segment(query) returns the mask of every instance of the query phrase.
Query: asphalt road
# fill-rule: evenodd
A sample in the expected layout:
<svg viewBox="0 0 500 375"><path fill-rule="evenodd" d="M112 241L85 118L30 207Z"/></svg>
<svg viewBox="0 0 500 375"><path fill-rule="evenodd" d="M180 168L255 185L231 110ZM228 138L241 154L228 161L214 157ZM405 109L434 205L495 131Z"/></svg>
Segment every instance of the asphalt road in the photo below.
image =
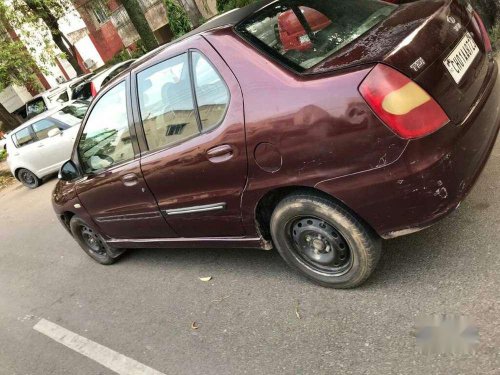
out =
<svg viewBox="0 0 500 375"><path fill-rule="evenodd" d="M277 253L252 250L140 250L129 252L118 264L108 267L98 265L84 254L56 220L49 201L55 181L51 180L33 192L18 185L0 191L0 374L113 374L111 370L32 329L41 319L45 319L166 374L467 374L500 374L500 141L482 176L470 196L453 215L424 232L386 242L380 265L371 279L362 287L351 291L330 290L315 286L288 269ZM422 355L417 350L413 327L417 314L465 314L478 326L480 339L475 355ZM213 276L210 282L199 281L203 276ZM197 322L198 329L192 329L192 322Z"/></svg>

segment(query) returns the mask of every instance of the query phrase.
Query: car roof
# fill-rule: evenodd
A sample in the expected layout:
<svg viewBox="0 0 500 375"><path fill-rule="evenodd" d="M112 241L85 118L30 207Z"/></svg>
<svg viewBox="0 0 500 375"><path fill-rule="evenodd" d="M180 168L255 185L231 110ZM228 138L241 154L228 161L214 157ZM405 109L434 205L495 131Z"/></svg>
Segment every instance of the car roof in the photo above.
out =
<svg viewBox="0 0 500 375"><path fill-rule="evenodd" d="M279 0L261 0L241 8L237 8L219 15L213 17L197 28L170 42L160 46L137 59L126 69L111 80L108 85L122 78L138 67L142 65L171 46L193 36L202 34L211 30L223 27L231 27L236 25L262 8L278 1Z"/></svg>

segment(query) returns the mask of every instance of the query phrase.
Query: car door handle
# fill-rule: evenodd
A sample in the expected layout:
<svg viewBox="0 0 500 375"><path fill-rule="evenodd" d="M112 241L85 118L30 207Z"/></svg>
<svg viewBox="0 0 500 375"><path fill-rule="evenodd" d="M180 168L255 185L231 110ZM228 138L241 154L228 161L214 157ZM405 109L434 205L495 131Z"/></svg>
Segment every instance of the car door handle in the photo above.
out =
<svg viewBox="0 0 500 375"><path fill-rule="evenodd" d="M131 173L122 177L122 179L121 179L124 185L128 187L134 186L138 184L139 180L136 174L135 173Z"/></svg>
<svg viewBox="0 0 500 375"><path fill-rule="evenodd" d="M39 143L37 147L39 148L44 147L44 144Z"/></svg>
<svg viewBox="0 0 500 375"><path fill-rule="evenodd" d="M215 164L224 162L229 160L234 156L234 152L232 146L228 145L221 145L212 148L207 151L207 154L208 160Z"/></svg>

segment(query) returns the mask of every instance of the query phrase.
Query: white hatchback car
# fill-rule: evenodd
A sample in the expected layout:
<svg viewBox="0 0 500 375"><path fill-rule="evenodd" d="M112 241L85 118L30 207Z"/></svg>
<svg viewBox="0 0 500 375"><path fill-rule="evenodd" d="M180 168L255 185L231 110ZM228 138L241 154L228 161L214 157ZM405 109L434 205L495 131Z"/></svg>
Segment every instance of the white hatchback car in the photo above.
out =
<svg viewBox="0 0 500 375"><path fill-rule="evenodd" d="M41 183L43 177L56 173L64 162L70 158L75 138L78 132L79 127L88 107L89 103L82 101L75 101L57 109L47 111L29 120L8 134L7 139L7 151L8 155L7 162L13 175L28 188L37 188Z"/></svg>

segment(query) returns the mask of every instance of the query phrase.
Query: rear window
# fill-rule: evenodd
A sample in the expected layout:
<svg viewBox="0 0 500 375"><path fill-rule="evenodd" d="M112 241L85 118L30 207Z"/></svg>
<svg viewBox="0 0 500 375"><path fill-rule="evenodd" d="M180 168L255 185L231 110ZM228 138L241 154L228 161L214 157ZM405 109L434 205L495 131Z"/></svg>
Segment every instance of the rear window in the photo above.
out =
<svg viewBox="0 0 500 375"><path fill-rule="evenodd" d="M385 19L395 10L398 6L375 0L284 0L272 4L251 16L237 26L237 32L254 45L297 71L301 72L314 66L355 40Z"/></svg>
<svg viewBox="0 0 500 375"><path fill-rule="evenodd" d="M80 124L84 117L88 108L89 103L85 102L77 101L65 107L51 115L51 117L61 122L70 126L71 127Z"/></svg>
<svg viewBox="0 0 500 375"><path fill-rule="evenodd" d="M27 115L30 118L47 111L47 107L42 97L35 99L27 103L26 107Z"/></svg>

